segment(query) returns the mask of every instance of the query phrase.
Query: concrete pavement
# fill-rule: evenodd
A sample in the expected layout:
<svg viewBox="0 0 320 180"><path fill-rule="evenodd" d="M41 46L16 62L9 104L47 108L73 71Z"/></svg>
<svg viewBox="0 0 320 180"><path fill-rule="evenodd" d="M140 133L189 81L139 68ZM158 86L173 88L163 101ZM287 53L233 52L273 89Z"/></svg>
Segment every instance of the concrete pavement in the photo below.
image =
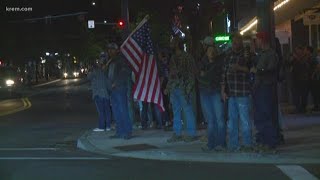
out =
<svg viewBox="0 0 320 180"><path fill-rule="evenodd" d="M89 130L79 138L77 144L78 148L88 151L101 154L114 156L145 159L162 160L190 161L211 162L234 163L255 163L272 164L277 163L298 164L302 164L306 163L311 164L320 164L320 115L311 115L307 116L303 115L286 115L284 119L284 133L286 144L281 146L277 149L277 153L238 153L216 152L202 152L201 147L206 145L206 142L197 141L190 143L181 142L175 143L167 143L166 140L173 134L171 132L160 130L134 130L134 138L129 140L117 139L111 139L108 137L115 133L113 132L95 132ZM200 131L198 135L205 135L206 131Z"/></svg>

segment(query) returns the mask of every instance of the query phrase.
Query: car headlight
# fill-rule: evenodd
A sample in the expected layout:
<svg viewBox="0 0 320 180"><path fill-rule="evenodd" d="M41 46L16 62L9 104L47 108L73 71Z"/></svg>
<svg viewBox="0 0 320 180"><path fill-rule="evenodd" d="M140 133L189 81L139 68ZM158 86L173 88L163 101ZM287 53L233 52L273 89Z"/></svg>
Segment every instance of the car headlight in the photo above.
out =
<svg viewBox="0 0 320 180"><path fill-rule="evenodd" d="M10 79L9 79L7 80L6 81L6 85L8 86L10 86L14 85L14 81Z"/></svg>
<svg viewBox="0 0 320 180"><path fill-rule="evenodd" d="M69 75L66 73L63 74L65 78Z"/></svg>
<svg viewBox="0 0 320 180"><path fill-rule="evenodd" d="M72 74L76 77L80 76L79 75L79 72L75 72Z"/></svg>

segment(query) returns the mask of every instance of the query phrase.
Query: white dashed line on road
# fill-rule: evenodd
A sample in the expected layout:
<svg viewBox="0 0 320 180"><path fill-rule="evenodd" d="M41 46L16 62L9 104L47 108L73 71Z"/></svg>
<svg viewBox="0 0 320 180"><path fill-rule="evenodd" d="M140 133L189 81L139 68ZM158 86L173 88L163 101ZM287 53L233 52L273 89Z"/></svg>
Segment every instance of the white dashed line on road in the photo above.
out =
<svg viewBox="0 0 320 180"><path fill-rule="evenodd" d="M0 157L0 160L87 160L85 161L90 160L108 160L111 158L95 157Z"/></svg>
<svg viewBox="0 0 320 180"><path fill-rule="evenodd" d="M300 166L296 165L278 165L277 167L285 174L291 179L294 180L319 180L319 179L307 171L307 170Z"/></svg>
<svg viewBox="0 0 320 180"><path fill-rule="evenodd" d="M58 148L0 148L0 151L54 151L58 150Z"/></svg>

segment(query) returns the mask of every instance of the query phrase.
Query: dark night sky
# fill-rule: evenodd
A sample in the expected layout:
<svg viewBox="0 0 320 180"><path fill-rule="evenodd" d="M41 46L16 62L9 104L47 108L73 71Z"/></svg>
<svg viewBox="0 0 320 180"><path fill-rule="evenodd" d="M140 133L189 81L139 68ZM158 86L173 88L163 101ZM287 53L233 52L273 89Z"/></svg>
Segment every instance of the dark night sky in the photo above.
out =
<svg viewBox="0 0 320 180"><path fill-rule="evenodd" d="M49 15L56 15L77 12L86 11L90 12L91 15L116 19L120 17L121 13L121 0L95 0L96 4L96 7L90 6L92 1L88 0L1 0L0 3L2 20L16 19L17 20L27 18L32 18L43 17ZM155 0L129 0L130 12L130 16L133 17L135 13L141 10L146 9L154 11L157 11L167 16L174 1L170 0L163 0L159 1ZM32 12L5 12L5 7L32 7Z"/></svg>
<svg viewBox="0 0 320 180"><path fill-rule="evenodd" d="M121 0L95 0L96 6L91 6L92 0L0 0L0 21L3 25L0 25L0 57L2 56L20 61L24 61L25 57L33 57L28 55L40 51L45 51L45 49L55 48L66 49L66 48L78 45L81 40L81 25L78 16L72 17L53 19L49 25L45 23L45 19L34 21L32 23L23 21L24 19L35 18L43 18L49 15L53 16L81 12L89 12L85 17L85 20L92 19L102 22L105 18L110 22L115 22L121 18ZM160 21L164 23L170 23L169 20L175 0L163 0L159 1L155 0L129 0L130 20L134 20L138 12L146 10L160 14ZM6 7L32 7L32 12L6 12ZM105 34L109 34L113 28L100 26L93 31ZM51 42L46 44L45 42Z"/></svg>

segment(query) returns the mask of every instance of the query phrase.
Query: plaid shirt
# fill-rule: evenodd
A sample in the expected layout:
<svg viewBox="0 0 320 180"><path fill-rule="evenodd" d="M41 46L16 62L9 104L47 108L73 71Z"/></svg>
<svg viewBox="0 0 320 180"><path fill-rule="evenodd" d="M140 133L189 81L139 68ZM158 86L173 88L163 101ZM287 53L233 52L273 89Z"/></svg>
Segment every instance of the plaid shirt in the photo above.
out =
<svg viewBox="0 0 320 180"><path fill-rule="evenodd" d="M244 53L244 51L241 51L237 53L232 51L232 52L228 53L225 59L224 71L223 73L222 82L221 84L225 85L228 96L236 97L247 96L251 94L250 75L250 73L246 73L237 71L234 72L229 69L230 65L238 64L242 66L246 66L250 67L250 63L246 60Z"/></svg>

